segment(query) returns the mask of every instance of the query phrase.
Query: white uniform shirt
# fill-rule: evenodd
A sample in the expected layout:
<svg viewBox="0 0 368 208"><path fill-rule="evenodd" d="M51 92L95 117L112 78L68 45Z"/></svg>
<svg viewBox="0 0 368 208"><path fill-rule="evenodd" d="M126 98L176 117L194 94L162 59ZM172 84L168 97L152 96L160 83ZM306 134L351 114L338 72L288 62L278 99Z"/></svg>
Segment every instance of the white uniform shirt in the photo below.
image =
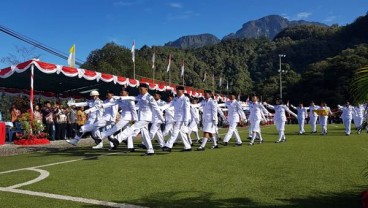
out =
<svg viewBox="0 0 368 208"><path fill-rule="evenodd" d="M136 99L137 99L138 103L139 110L138 111L138 117L139 121L147 121L151 122L152 120L153 113L151 112L155 111L155 114L156 112L158 117L162 122L164 119L162 113L157 103L152 96L148 93L144 94L146 95L138 95Z"/></svg>
<svg viewBox="0 0 368 208"><path fill-rule="evenodd" d="M291 106L293 108L297 111L297 114L298 118L303 118L303 119L307 117L308 114L307 111L308 108L297 106L299 107Z"/></svg>
<svg viewBox="0 0 368 208"><path fill-rule="evenodd" d="M174 123L174 107L171 107L167 108L163 111L165 111L165 119L166 123ZM166 105L172 106L173 101L171 101L171 102Z"/></svg>
<svg viewBox="0 0 368 208"><path fill-rule="evenodd" d="M316 110L317 110L321 107L316 105L311 106L313 105L309 106L309 108L307 108L309 111L309 115L310 119L312 117L316 117L319 115L315 112L313 111Z"/></svg>
<svg viewBox="0 0 368 208"><path fill-rule="evenodd" d="M216 123L218 122L217 111L217 106L215 102L214 102L212 98L207 99L209 100L203 100L200 104L200 105L202 108L203 112L202 119L204 123L210 122L214 122Z"/></svg>
<svg viewBox="0 0 368 208"><path fill-rule="evenodd" d="M191 119L190 110L190 103L189 98L184 95L183 95L179 97L175 97L171 105L174 107L174 121L177 122L184 122L189 123L190 119Z"/></svg>
<svg viewBox="0 0 368 208"><path fill-rule="evenodd" d="M263 106L258 102L253 102L249 103L249 109L250 113L249 118L250 121L255 121L265 119L265 117L263 111Z"/></svg>
<svg viewBox="0 0 368 208"><path fill-rule="evenodd" d="M353 113L354 108L353 107L349 105L350 106L342 106L338 105L338 108L342 111L341 118L344 119L352 119Z"/></svg>
<svg viewBox="0 0 368 208"><path fill-rule="evenodd" d="M117 116L118 110L118 105L115 104L115 105L108 107L104 109L103 118L104 120L109 121L115 122ZM108 103L113 102L116 100L112 98L110 100L106 100L105 99L104 104Z"/></svg>
<svg viewBox="0 0 368 208"><path fill-rule="evenodd" d="M103 102L102 100L98 99L94 100L91 100L87 101L87 105L91 108L97 107L98 109L97 111L91 112L88 114L88 120L90 121L94 120L98 120L102 119L103 114L104 110L103 108L99 108L102 106Z"/></svg>
<svg viewBox="0 0 368 208"><path fill-rule="evenodd" d="M164 122L159 119L159 115L157 115L156 111L153 111L152 114L152 119L151 123L161 123ZM166 102L161 100L161 99L157 100L156 102L159 107L165 106L167 104ZM161 109L160 108L161 116L163 113Z"/></svg>
<svg viewBox="0 0 368 208"><path fill-rule="evenodd" d="M228 119L229 123L236 123L240 122L240 117L243 121L245 118L246 120L245 115L239 102L235 100L231 101L227 101L225 104L228 110Z"/></svg>
<svg viewBox="0 0 368 208"><path fill-rule="evenodd" d="M272 106L274 105L267 104L267 108L268 107L274 110L275 110L274 121L277 122L286 122L287 120L285 112L287 112L291 114L296 117L298 116L290 110L286 105L278 105Z"/></svg>

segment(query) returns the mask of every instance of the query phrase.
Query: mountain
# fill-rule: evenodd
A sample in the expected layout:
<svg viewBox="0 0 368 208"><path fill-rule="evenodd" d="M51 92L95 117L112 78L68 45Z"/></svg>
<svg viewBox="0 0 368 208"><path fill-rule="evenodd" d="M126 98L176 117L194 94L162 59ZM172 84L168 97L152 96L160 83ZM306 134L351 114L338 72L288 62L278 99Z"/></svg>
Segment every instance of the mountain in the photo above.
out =
<svg viewBox="0 0 368 208"><path fill-rule="evenodd" d="M169 42L164 45L172 47L185 49L198 48L200 47L214 45L220 42L220 39L215 36L211 34L201 34L197 35L192 35L184 36L174 41Z"/></svg>
<svg viewBox="0 0 368 208"><path fill-rule="evenodd" d="M254 38L265 37L269 39L273 39L276 35L284 29L288 27L300 25L316 25L326 27L327 25L321 23L305 21L306 20L290 21L282 16L276 15L270 15L261 18L257 20L249 21L242 25L242 28L235 33L232 33L224 37L223 40L234 39L250 38Z"/></svg>

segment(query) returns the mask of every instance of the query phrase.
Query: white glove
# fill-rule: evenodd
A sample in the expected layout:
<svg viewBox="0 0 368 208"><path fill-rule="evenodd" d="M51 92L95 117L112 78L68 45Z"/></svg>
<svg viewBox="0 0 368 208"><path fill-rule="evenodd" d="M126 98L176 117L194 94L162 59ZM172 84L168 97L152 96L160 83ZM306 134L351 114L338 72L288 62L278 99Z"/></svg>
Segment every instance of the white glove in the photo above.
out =
<svg viewBox="0 0 368 208"><path fill-rule="evenodd" d="M84 112L85 114L89 114L90 112L89 108L88 110L85 110Z"/></svg>

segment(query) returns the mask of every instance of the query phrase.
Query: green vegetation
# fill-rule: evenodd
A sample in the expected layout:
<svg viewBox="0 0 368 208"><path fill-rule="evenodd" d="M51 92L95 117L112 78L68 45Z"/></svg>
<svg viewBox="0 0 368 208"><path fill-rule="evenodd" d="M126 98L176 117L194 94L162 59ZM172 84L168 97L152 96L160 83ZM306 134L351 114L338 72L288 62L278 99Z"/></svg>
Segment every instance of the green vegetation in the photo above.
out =
<svg viewBox="0 0 368 208"><path fill-rule="evenodd" d="M236 147L230 146L212 150L208 148L203 152L179 152L183 145L177 145L172 153L167 153L157 150L157 154L152 157L140 157L144 150L134 153L122 153L41 168L50 172L50 176L43 181L21 188L29 190L132 204L150 207L276 207L284 208L295 207L345 207L359 207L359 193L367 188L365 175L367 148L368 141L366 132L359 135L353 134L349 137L345 136L341 125L329 125L329 132L328 136L314 135L297 135L297 125L286 125L287 143L275 144L277 134L274 126L269 126L262 129L265 140L264 144L260 145ZM89 148L72 148L61 151L45 152L1 158L1 170L7 170L61 161L108 154L105 150L95 151ZM0 192L0 199L4 207L30 207L24 202L28 200L35 207L49 207L52 202L61 203L57 200ZM246 145L247 128L240 128L241 136ZM72 207L98 207L68 202L64 202ZM0 175L0 180L9 180L9 175L4 179L4 175ZM126 147L122 146L118 149L123 151ZM307 126L307 133L311 129Z"/></svg>
<svg viewBox="0 0 368 208"><path fill-rule="evenodd" d="M283 75L284 97L294 103L301 101L308 102L314 99L317 103L324 100L332 106L343 103L346 99L352 100L350 84L357 69L368 65L368 26L368 15L359 18L350 25L325 27L314 25L304 25L289 27L279 33L272 41L265 38L253 39L238 39L226 40L212 46L186 50L168 47L151 47L145 46L137 51L136 60L137 74L146 77L152 77L151 60L153 52L156 52L156 79L168 81L168 75L166 71L168 56L172 53L172 83L181 83L180 72L181 61L185 59L185 79L186 85L201 88L212 88L214 83L217 92L224 92L227 79L229 83L229 90L237 90L243 95L242 100L252 93L261 94L266 101L270 102L279 93L279 61L278 54L286 54L286 58L282 58L282 69L289 71ZM130 50L114 43L108 43L103 48L93 51L82 68L97 70L129 77L133 75L132 64ZM222 86L217 86L221 76L223 80ZM205 73L207 73L207 81L202 81ZM215 75L215 84L212 80L213 71Z"/></svg>

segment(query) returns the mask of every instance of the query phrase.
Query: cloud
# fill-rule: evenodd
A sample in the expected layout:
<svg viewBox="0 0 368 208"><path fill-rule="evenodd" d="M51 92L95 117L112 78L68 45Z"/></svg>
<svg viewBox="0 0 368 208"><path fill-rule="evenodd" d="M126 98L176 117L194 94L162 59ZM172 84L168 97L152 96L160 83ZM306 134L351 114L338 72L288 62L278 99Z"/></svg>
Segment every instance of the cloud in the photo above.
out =
<svg viewBox="0 0 368 208"><path fill-rule="evenodd" d="M296 15L297 17L297 19L305 19L309 17L312 13L306 12L301 12Z"/></svg>
<svg viewBox="0 0 368 208"><path fill-rule="evenodd" d="M183 8L183 5L179 3L173 2L168 4L171 8L179 9Z"/></svg>
<svg viewBox="0 0 368 208"><path fill-rule="evenodd" d="M118 7L129 6L133 4L132 2L121 1L117 1L113 3L114 8L115 7Z"/></svg>
<svg viewBox="0 0 368 208"><path fill-rule="evenodd" d="M336 21L334 20L338 17L336 16L330 16L326 17L323 21L324 22L329 22Z"/></svg>
<svg viewBox="0 0 368 208"><path fill-rule="evenodd" d="M193 17L200 16L200 14L190 10L177 14L169 14L168 19L169 20L184 20L189 19Z"/></svg>
<svg viewBox="0 0 368 208"><path fill-rule="evenodd" d="M291 18L287 15L289 14L283 13L279 15L281 15L281 16L287 19L289 19Z"/></svg>

